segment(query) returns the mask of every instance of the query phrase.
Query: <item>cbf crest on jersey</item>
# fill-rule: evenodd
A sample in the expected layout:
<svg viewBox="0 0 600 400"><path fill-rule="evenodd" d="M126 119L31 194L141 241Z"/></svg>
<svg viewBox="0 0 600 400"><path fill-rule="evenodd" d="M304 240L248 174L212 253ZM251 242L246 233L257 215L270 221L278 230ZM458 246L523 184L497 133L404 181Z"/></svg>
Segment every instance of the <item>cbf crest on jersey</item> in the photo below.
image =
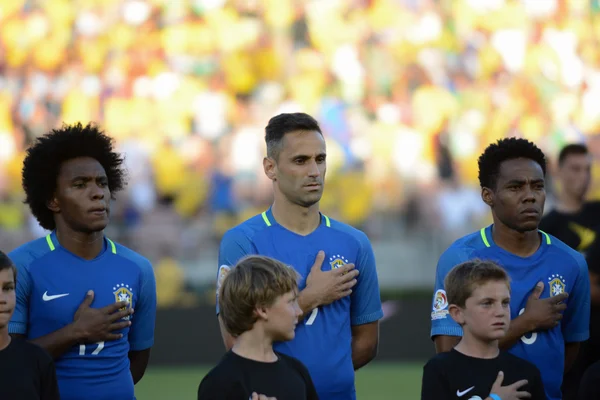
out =
<svg viewBox="0 0 600 400"><path fill-rule="evenodd" d="M115 302L127 301L128 305L119 310L124 310L131 307L132 303L133 295L132 288L126 284L121 283L117 284L113 287L113 293L115 296ZM132 317L129 315L122 319L128 320Z"/></svg>
<svg viewBox="0 0 600 400"><path fill-rule="evenodd" d="M344 265L349 263L349 261L344 257L338 254L339 255L332 255L329 259L329 263L331 266L332 270L335 269L342 267Z"/></svg>
<svg viewBox="0 0 600 400"><path fill-rule="evenodd" d="M566 282L563 277L563 276L556 274L552 274L548 279L550 292L550 296L553 297L565 292Z"/></svg>

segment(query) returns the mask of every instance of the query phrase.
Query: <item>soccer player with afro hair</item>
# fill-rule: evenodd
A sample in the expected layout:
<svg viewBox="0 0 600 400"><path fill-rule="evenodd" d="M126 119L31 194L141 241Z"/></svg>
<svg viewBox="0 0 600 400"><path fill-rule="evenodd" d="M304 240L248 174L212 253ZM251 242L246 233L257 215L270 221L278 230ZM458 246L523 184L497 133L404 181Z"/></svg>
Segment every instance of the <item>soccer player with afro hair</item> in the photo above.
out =
<svg viewBox="0 0 600 400"><path fill-rule="evenodd" d="M109 194L113 200L115 194L123 189L126 184L126 174L123 168L124 158L113 150L113 140L91 124L84 126L78 123L54 130L48 135L40 137L33 146L28 149L27 154L23 167L22 182L26 197L26 202L30 207L31 211L42 227L48 230L54 230L59 225L64 223L65 215L59 216L61 212L57 204L50 205L55 199L59 185L61 169L70 170L77 173L80 168L90 167L98 172L103 169L101 186L106 186ZM108 223L109 207L107 213L94 221L88 221L87 232L101 232Z"/></svg>
<svg viewBox="0 0 600 400"><path fill-rule="evenodd" d="M113 150L113 140L94 125L77 123L56 129L38 139L28 150L24 161L22 181L27 203L42 227L51 231L48 235L20 246L9 254L18 271L16 308L8 330L14 336L24 337L45 349L54 357L61 398L65 400L84 398L91 400L120 399L134 400L134 386L144 375L153 343L156 306L156 285L152 265L144 257L106 237L104 231L109 222L111 201L126 183L122 156Z"/></svg>

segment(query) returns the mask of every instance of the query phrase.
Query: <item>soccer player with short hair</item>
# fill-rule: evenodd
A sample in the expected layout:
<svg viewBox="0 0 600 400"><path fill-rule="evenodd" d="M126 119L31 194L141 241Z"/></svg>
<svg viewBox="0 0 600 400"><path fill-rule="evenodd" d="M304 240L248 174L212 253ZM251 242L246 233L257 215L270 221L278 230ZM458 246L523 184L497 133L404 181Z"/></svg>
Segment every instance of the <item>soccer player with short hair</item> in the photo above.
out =
<svg viewBox="0 0 600 400"><path fill-rule="evenodd" d="M563 382L563 400L576 400L580 380L582 375L591 364L600 359L600 298L600 261L599 257L600 249L600 201L587 201L586 197L591 184L592 174L592 157L586 145L581 143L572 143L562 148L558 157L557 179L561 185L558 194L558 201L554 208L543 217L540 223L540 229L547 233L556 237L585 256L587 261L590 280L591 306L590 327L590 339L583 344L573 368L565 375Z"/></svg>
<svg viewBox="0 0 600 400"><path fill-rule="evenodd" d="M493 224L456 241L441 255L437 267L433 305L431 335L438 353L449 351L457 344L463 333L461 327L448 316L448 302L443 280L452 267L474 258L493 260L508 272L512 282L511 312L512 318L507 334L500 340L500 348L535 364L541 372L548 400L562 399L561 386L564 372L569 370L577 355L580 343L588 338L590 313L590 285L586 262L583 256L556 238L538 229L545 201L545 183L546 161L543 152L532 143L524 139L507 138L490 145L479 158L479 176L483 200L492 210Z"/></svg>
<svg viewBox="0 0 600 400"><path fill-rule="evenodd" d="M323 192L326 169L326 144L317 121L303 112L273 116L266 128L267 157L263 160L264 172L273 183L274 202L268 210L227 231L220 244L218 281L244 256L256 254L272 257L296 269L302 277L299 283L300 291L298 301L303 314L292 341L274 344L275 350L297 358L307 366L321 400L355 400L354 371L367 364L376 356L378 345L379 320L383 316L374 255L370 242L363 232L323 215L319 210L319 202ZM219 318L225 344L228 351L233 345L233 338Z"/></svg>
<svg viewBox="0 0 600 400"><path fill-rule="evenodd" d="M0 398L4 400L60 400L55 369L51 356L38 346L18 338L11 338L8 331L8 325L16 305L16 298L15 289L17 277L16 269L11 260L0 250L0 384Z"/></svg>
<svg viewBox="0 0 600 400"><path fill-rule="evenodd" d="M448 311L453 320L462 328L463 335L459 342L451 351L438 354L425 365L422 381L421 400L437 400L461 398L469 399L506 400L526 398L537 400L546 400L540 372L532 363L499 349L498 341L505 336L510 322L510 281L506 272L494 262L475 259L458 265L449 272L444 281L448 304Z"/></svg>
<svg viewBox="0 0 600 400"><path fill-rule="evenodd" d="M240 261L224 279L220 289L219 304L221 320L226 328L237 338L233 347L203 379L198 389L198 400L230 400L245 399L260 395L270 398L296 400L318 400L317 394L308 370L301 362L294 358L274 350L273 343L292 340L295 335L295 327L302 312L297 304L298 290L297 283L299 276L295 270L272 258L261 256L248 256Z"/></svg>
<svg viewBox="0 0 600 400"><path fill-rule="evenodd" d="M585 144L574 143L563 147L559 154L557 176L560 186L555 207L542 218L539 228L556 237L572 248L586 255L586 253L594 241L600 228L600 202L596 201L588 202L586 198L591 184L592 157Z"/></svg>
<svg viewBox="0 0 600 400"><path fill-rule="evenodd" d="M47 236L22 245L9 254L18 269L17 305L8 329L11 334L24 337L46 349L55 359L59 387L62 400L86 399L91 400L134 399L134 386L144 375L153 343L156 306L156 285L152 267L148 260L133 251L110 240L103 232L109 222L111 198L125 185L123 158L113 150L113 141L95 126L78 124L62 126L39 138L28 150L24 161L22 183L30 209L43 228L52 231Z"/></svg>

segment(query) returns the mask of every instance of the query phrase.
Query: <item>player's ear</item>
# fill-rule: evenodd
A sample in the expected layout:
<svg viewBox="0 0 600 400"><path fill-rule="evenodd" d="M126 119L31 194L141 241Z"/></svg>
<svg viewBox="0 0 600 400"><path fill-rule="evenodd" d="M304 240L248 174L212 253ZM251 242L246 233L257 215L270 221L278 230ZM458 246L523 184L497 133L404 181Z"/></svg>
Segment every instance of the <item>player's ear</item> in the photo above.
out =
<svg viewBox="0 0 600 400"><path fill-rule="evenodd" d="M60 210L59 204L57 199L56 196L53 196L51 200L47 202L47 208L53 212L57 214Z"/></svg>
<svg viewBox="0 0 600 400"><path fill-rule="evenodd" d="M275 160L270 157L264 157L263 162L263 167L265 174L270 180L275 181L276 179L276 168L277 168Z"/></svg>
<svg viewBox="0 0 600 400"><path fill-rule="evenodd" d="M255 313L259 320L260 319L265 320L265 321L268 320L268 311L267 307L261 306L257 306L255 309Z"/></svg>
<svg viewBox="0 0 600 400"><path fill-rule="evenodd" d="M462 326L463 325L465 320L463 311L461 308L454 304L450 304L448 310L449 313L453 320Z"/></svg>
<svg viewBox="0 0 600 400"><path fill-rule="evenodd" d="M485 204L486 204L491 207L493 206L494 200L494 195L492 190L486 187L483 187L481 193L481 197Z"/></svg>

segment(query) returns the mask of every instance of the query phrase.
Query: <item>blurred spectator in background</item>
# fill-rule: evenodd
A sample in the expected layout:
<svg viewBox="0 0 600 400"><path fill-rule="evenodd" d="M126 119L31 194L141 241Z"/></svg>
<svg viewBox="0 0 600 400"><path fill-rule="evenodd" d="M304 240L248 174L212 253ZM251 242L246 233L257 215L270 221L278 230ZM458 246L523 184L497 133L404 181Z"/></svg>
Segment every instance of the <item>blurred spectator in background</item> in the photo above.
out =
<svg viewBox="0 0 600 400"><path fill-rule="evenodd" d="M543 218L539 228L558 238L572 248L585 254L595 240L597 231L600 226L600 201L587 202L587 198L592 177L591 175L592 157L584 144L568 144L559 153L557 174L559 189L555 206Z"/></svg>

